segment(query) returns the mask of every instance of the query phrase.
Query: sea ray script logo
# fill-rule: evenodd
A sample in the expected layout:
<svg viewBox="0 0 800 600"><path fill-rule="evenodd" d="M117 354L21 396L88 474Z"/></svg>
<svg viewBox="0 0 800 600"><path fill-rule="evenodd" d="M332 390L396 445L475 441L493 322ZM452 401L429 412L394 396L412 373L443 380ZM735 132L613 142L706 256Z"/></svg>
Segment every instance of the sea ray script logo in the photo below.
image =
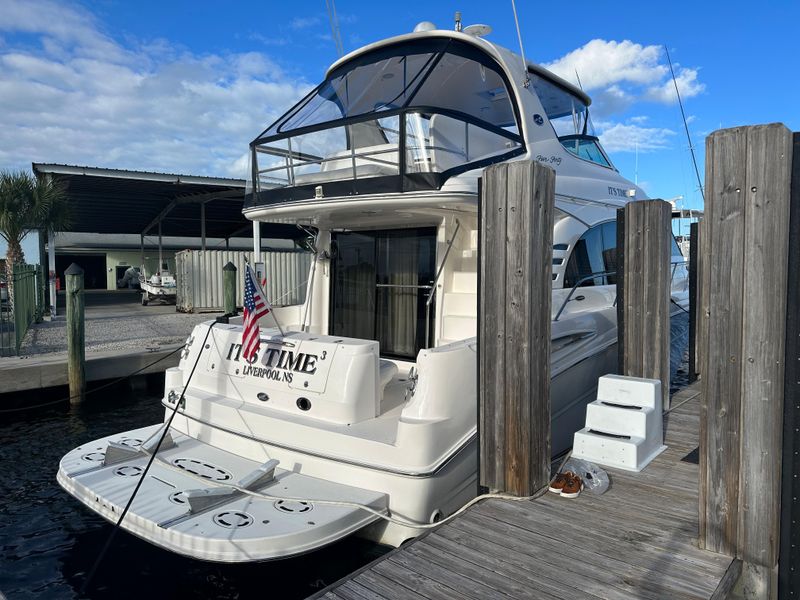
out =
<svg viewBox="0 0 800 600"><path fill-rule="evenodd" d="M292 382L294 372L313 375L317 370L318 355L281 349L267 346L262 355L264 359L262 367L259 360L259 355L255 355L251 362L241 360L242 344L236 343L231 343L225 360L246 363L242 370L242 375L251 375L276 381Z"/></svg>

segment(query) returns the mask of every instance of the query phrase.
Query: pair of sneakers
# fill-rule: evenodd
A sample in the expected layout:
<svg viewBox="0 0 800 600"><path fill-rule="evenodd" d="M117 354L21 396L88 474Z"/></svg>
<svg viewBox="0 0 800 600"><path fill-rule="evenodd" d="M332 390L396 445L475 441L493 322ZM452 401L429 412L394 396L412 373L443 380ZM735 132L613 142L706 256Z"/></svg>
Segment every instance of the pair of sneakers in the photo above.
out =
<svg viewBox="0 0 800 600"><path fill-rule="evenodd" d="M583 488L583 483L581 477L572 471L567 471L562 473L558 473L549 486L549 491L560 495L565 498L575 498L579 496Z"/></svg>

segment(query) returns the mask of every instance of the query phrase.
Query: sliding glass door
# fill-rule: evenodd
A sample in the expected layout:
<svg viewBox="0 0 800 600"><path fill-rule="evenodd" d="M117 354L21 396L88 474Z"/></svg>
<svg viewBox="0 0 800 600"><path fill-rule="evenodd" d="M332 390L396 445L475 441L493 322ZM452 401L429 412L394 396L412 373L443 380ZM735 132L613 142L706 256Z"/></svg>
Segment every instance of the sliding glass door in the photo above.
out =
<svg viewBox="0 0 800 600"><path fill-rule="evenodd" d="M333 280L331 310L331 334L364 339L377 339L383 356L413 359L426 342L426 326L431 332L434 310L428 303L435 275L436 228L421 228L416 229L339 233L334 235Z"/></svg>

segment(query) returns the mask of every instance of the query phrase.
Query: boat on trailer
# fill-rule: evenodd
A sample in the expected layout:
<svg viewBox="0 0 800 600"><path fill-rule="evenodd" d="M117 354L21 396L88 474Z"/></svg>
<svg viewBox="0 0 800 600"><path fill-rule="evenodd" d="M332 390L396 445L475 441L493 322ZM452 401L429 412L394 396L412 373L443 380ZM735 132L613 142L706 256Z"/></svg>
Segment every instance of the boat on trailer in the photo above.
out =
<svg viewBox="0 0 800 600"><path fill-rule="evenodd" d="M175 276L164 265L163 269L148 277L143 266L139 278L139 285L142 293L141 300L141 305L146 306L153 301L161 301L162 303L175 304L177 296L177 288Z"/></svg>
<svg viewBox="0 0 800 600"><path fill-rule="evenodd" d="M314 255L302 304L277 308L261 320L261 347L255 361L242 359L242 319L199 324L188 338L178 367L167 370L163 400L166 422L175 417L150 469L143 473L165 427L164 423L95 440L71 451L61 461L57 479L68 492L103 517L116 522L139 479L145 477L121 527L170 551L201 559L228 562L270 560L310 551L353 533L396 547L477 495L477 306L478 180L483 167L503 161L538 160L556 170L556 204L552 258L552 449L555 455L568 449L595 392L598 377L617 370L615 212L627 202L647 196L618 172L589 127L589 98L580 89L485 38L486 26L449 31L422 22L414 32L363 47L332 64L324 81L251 143L252 189L243 212L254 222L293 223L307 230ZM685 307L688 295L685 265L674 245L673 301Z"/></svg>

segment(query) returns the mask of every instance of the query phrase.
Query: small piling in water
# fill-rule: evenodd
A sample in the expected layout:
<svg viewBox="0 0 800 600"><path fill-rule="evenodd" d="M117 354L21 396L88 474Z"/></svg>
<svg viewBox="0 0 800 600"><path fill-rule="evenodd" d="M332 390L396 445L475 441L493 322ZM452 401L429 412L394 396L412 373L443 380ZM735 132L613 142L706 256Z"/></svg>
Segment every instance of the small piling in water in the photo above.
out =
<svg viewBox="0 0 800 600"><path fill-rule="evenodd" d="M70 399L71 404L78 404L83 401L85 394L85 339L84 306L84 270L74 262L65 272L66 284L67 343L68 349L68 376Z"/></svg>
<svg viewBox="0 0 800 600"><path fill-rule="evenodd" d="M700 322L701 315L700 308L701 304L699 295L702 278L700 274L701 265L699 260L700 248L700 239L702 228L702 222L690 223L689 287L690 306L689 323L689 372L688 377L690 383L696 381L700 372L701 357L699 351L701 346L699 342Z"/></svg>
<svg viewBox="0 0 800 600"><path fill-rule="evenodd" d="M236 314L236 280L237 268L230 260L223 268L223 293L224 311L227 316L232 316Z"/></svg>

